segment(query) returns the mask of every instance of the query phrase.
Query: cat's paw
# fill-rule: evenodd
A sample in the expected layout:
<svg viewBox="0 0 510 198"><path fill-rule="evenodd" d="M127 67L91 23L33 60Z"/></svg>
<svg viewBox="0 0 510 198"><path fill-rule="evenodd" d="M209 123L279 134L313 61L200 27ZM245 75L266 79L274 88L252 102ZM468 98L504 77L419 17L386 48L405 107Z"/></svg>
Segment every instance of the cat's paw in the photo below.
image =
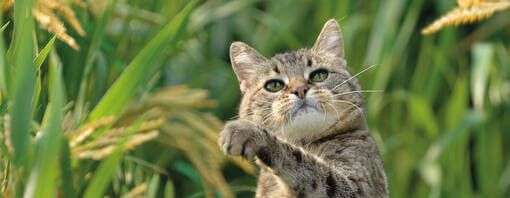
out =
<svg viewBox="0 0 510 198"><path fill-rule="evenodd" d="M226 123L223 130L219 135L218 143L221 149L224 153L237 156L241 156L247 159L252 159L255 155L258 150L266 144L266 140L268 135L266 131L255 123L251 121L245 120L234 120Z"/></svg>

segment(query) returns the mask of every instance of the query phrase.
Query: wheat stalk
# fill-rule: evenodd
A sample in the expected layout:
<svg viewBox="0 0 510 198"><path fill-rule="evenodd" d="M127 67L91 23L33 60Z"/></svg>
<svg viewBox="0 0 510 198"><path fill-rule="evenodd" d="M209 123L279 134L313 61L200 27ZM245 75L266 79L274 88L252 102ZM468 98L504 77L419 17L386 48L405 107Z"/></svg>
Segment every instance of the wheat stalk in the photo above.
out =
<svg viewBox="0 0 510 198"><path fill-rule="evenodd" d="M447 26L464 24L471 23L485 19L489 17L496 12L510 8L510 2L506 1L493 2L489 2L480 0L457 0L458 6L440 18L436 20L430 25L423 29L421 33L426 35L434 33L438 31L442 28Z"/></svg>
<svg viewBox="0 0 510 198"><path fill-rule="evenodd" d="M122 139L118 138L112 138L110 142L102 142L108 145L97 149L89 149L90 147L99 146L103 145L93 145L97 142L92 142L83 146L88 148L78 147L71 151L71 157L81 159L89 159L100 160L107 156L111 154L115 149L116 144ZM154 130L144 133L140 133L132 135L123 146L121 150L132 150L138 146L159 136L159 131Z"/></svg>

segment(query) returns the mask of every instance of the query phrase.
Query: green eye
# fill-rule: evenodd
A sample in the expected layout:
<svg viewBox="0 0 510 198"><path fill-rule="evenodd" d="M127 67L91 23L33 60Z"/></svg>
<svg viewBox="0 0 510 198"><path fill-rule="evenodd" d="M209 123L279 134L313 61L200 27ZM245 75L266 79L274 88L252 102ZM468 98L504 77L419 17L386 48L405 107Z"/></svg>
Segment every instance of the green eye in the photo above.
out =
<svg viewBox="0 0 510 198"><path fill-rule="evenodd" d="M282 81L278 80L272 80L268 81L265 85L265 88L267 91L274 92L280 91L284 87L284 83Z"/></svg>
<svg viewBox="0 0 510 198"><path fill-rule="evenodd" d="M326 70L320 69L318 70L317 70L311 73L309 78L311 82L321 82L325 80L328 76L328 72Z"/></svg>

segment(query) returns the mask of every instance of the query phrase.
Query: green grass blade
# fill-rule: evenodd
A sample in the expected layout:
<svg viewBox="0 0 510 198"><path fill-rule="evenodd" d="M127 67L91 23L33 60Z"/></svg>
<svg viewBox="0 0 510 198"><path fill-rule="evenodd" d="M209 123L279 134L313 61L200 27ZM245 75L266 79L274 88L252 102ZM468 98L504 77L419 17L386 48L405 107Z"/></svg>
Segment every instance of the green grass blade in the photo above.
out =
<svg viewBox="0 0 510 198"><path fill-rule="evenodd" d="M171 21L148 43L129 65L108 91L91 113L89 120L96 120L102 117L116 115L120 113L133 98L141 84L149 77L150 71L153 71L159 65L155 64L151 64L162 54L163 50L170 41L172 41L179 31L185 28L184 24L197 1L193 0Z"/></svg>
<svg viewBox="0 0 510 198"><path fill-rule="evenodd" d="M35 87L33 99L34 102L32 112L35 113L37 109L39 100L41 93L41 91L45 91L42 88L42 75L41 71L37 71L36 73L37 76L35 80Z"/></svg>
<svg viewBox="0 0 510 198"><path fill-rule="evenodd" d="M156 198L157 193L160 182L159 174L154 174L150 181L148 188L146 192L146 197L149 198Z"/></svg>
<svg viewBox="0 0 510 198"><path fill-rule="evenodd" d="M34 29L34 21L31 13L33 1L31 0L27 0L25 1L15 1L15 15L16 21L14 21L14 35L13 64L16 69L16 72L13 81L12 93L10 99L11 130L13 134L11 139L15 152L15 164L19 166L23 164L26 165L28 158L28 150L30 142L29 135L29 129L32 116L32 111L35 80L35 70L32 64L33 50L32 33Z"/></svg>
<svg viewBox="0 0 510 198"><path fill-rule="evenodd" d="M57 37L56 33L51 39L41 51L36 57L33 62L36 70L40 68L40 67L44 62L48 54L52 48Z"/></svg>
<svg viewBox="0 0 510 198"><path fill-rule="evenodd" d="M0 28L0 32L2 32L7 28L10 23L10 21L8 21Z"/></svg>
<svg viewBox="0 0 510 198"><path fill-rule="evenodd" d="M96 56L97 51L100 45L103 38L104 29L108 20L110 15L112 12L117 0L110 0L109 4L104 13L97 23L95 29L90 46L89 47L84 66L84 72L81 81L77 100L73 114L73 127L79 124L82 118L81 117L83 113L85 102L88 83L88 79Z"/></svg>
<svg viewBox="0 0 510 198"><path fill-rule="evenodd" d="M31 173L30 180L35 179L36 183L29 182L30 185L35 185L35 190L33 196L24 195L30 197L52 197L56 188L56 183L55 181L58 174L58 165L59 153L62 134L62 111L64 104L64 98L62 76L60 69L58 65L56 56L53 51L50 57L50 74L49 78L50 82L50 93L49 97L50 103L48 107L49 113L45 114L49 117L45 119L46 125L43 130L43 135L40 139L38 151L34 169ZM27 190L33 188L29 186Z"/></svg>
<svg viewBox="0 0 510 198"><path fill-rule="evenodd" d="M425 156L422 160L419 169L421 175L427 184L434 188L440 188L441 178L441 171L439 166L437 160L444 150L455 140L469 132L469 130L481 124L484 120L483 116L473 111L467 111L464 115L461 122L454 128L445 134L437 141L432 144L429 148Z"/></svg>
<svg viewBox="0 0 510 198"><path fill-rule="evenodd" d="M9 87L8 82L10 82L9 78L10 70L9 66L8 66L6 57L5 52L5 43L3 35L3 31L0 31L0 86L2 93L2 95L8 95L8 89ZM3 18L0 12L0 21ZM6 25L3 26L6 27Z"/></svg>
<svg viewBox="0 0 510 198"><path fill-rule="evenodd" d="M485 100L485 96L487 87L489 71L491 65L492 58L494 54L494 48L492 44L486 43L481 43L473 46L473 60L471 76L471 81L472 97L474 105L476 110L481 111L483 110L483 105Z"/></svg>
<svg viewBox="0 0 510 198"><path fill-rule="evenodd" d="M175 198L175 190L174 185L171 179L168 179L165 185L164 193L164 197L167 198Z"/></svg>
<svg viewBox="0 0 510 198"><path fill-rule="evenodd" d="M138 119L129 127L128 131L124 134L122 139L115 147L115 149L111 155L107 157L107 159L101 162L101 163L97 169L94 173L93 177L88 186L84 194L84 198L91 198L102 197L103 193L115 175L115 171L121 161L123 152L123 146L128 137L138 130L141 120L142 119Z"/></svg>
<svg viewBox="0 0 510 198"><path fill-rule="evenodd" d="M439 129L438 122L434 114L433 109L427 101L422 98L415 96L410 96L407 103L408 107L409 116L413 123L419 128L423 128L426 132L428 138L433 139L438 136Z"/></svg>
<svg viewBox="0 0 510 198"><path fill-rule="evenodd" d="M69 141L67 137L63 136L62 139L61 143L62 147L60 150L60 158L59 162L60 172L62 183L62 188L64 196L65 197L69 197L71 198L76 197L74 189L72 185L73 181L72 176L71 164L70 155Z"/></svg>
<svg viewBox="0 0 510 198"><path fill-rule="evenodd" d="M503 131L497 125L503 121L498 121L494 118L488 120L481 128L474 137L474 154L476 173L478 179L480 192L481 197L503 197L498 183L502 174L504 143L502 133ZM474 45L472 49L471 86L472 98L476 112L486 114L496 110L489 109L487 104L494 104L490 96L490 83L494 82L489 80L496 77L491 75L491 69L494 68L495 46L491 43L479 43ZM493 113L492 117L500 116Z"/></svg>
<svg viewBox="0 0 510 198"><path fill-rule="evenodd" d="M84 198L96 198L101 196L115 174L115 171L122 157L122 150L121 146L117 146L115 150L106 160L102 161L98 168L94 173L94 175L86 190L84 194Z"/></svg>

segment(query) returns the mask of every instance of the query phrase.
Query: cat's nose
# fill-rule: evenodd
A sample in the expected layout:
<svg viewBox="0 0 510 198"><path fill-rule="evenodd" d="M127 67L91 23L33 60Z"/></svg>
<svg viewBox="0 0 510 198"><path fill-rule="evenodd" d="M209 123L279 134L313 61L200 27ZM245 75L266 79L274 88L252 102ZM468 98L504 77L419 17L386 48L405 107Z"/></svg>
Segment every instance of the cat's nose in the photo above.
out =
<svg viewBox="0 0 510 198"><path fill-rule="evenodd" d="M291 90L291 94L295 94L297 96L302 99L304 98L309 88L305 85L300 85L302 86L293 87Z"/></svg>

